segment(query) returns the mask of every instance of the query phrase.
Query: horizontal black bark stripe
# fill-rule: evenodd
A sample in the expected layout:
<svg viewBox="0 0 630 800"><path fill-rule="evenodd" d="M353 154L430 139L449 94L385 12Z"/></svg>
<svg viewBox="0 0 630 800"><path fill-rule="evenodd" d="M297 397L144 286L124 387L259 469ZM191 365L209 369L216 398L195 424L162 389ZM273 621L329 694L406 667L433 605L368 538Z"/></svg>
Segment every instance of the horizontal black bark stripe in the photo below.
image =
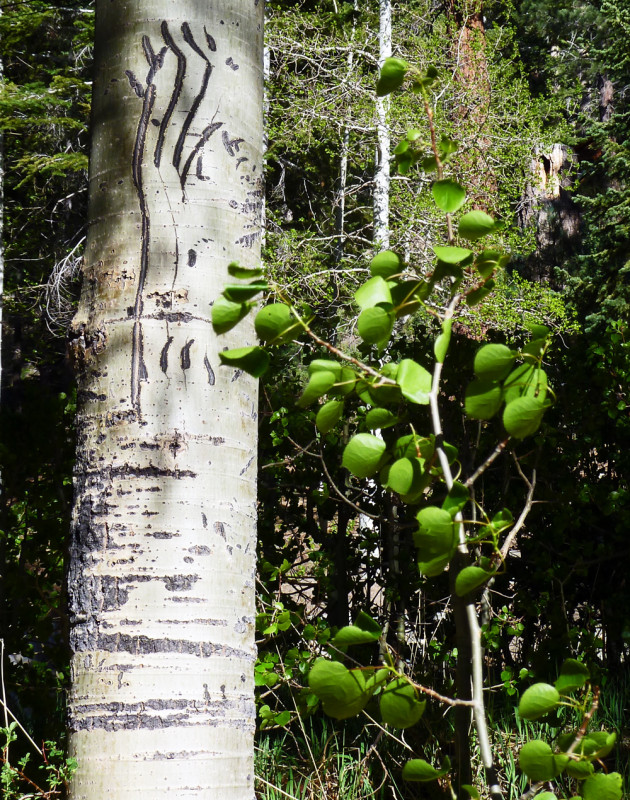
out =
<svg viewBox="0 0 630 800"><path fill-rule="evenodd" d="M189 640L164 638L156 639L143 635L132 636L125 634L107 634L99 633L97 641L96 649L108 652L127 652L131 654L172 653L178 653L206 658L215 656L227 658L243 659L249 661L253 661L253 655L247 651L234 648L229 646L207 641L199 642Z"/></svg>

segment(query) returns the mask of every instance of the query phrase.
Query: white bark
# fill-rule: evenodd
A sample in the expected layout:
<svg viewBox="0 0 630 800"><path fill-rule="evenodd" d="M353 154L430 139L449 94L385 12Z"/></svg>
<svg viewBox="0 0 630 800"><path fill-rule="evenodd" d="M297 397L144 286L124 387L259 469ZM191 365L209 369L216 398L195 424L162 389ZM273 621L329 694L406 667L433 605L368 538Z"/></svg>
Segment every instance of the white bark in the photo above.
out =
<svg viewBox="0 0 630 800"><path fill-rule="evenodd" d="M374 189L374 233L373 238L377 251L389 249L390 244L389 213L390 178L390 136L388 120L389 106L389 97L376 99L377 131L377 148L375 164ZM391 0L379 0L379 69L392 52L392 17Z"/></svg>
<svg viewBox="0 0 630 800"><path fill-rule="evenodd" d="M79 371L78 446L69 586L72 621L72 686L69 700L71 753L80 765L71 785L72 800L181 799L240 800L253 798L253 704L256 435L257 387L253 378L219 368L218 350L244 344L243 324L234 338L213 336L209 308L225 284L230 260L255 267L260 255L263 0L138 0L130 5L116 0L98 0L90 192L90 226L85 258L83 292L70 340Z"/></svg>

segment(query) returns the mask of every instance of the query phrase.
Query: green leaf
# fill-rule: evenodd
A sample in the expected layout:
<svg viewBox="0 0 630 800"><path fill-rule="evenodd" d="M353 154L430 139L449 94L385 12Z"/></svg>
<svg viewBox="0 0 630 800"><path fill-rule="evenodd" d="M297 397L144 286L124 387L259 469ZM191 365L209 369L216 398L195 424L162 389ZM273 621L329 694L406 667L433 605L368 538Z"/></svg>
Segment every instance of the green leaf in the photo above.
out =
<svg viewBox="0 0 630 800"><path fill-rule="evenodd" d="M418 559L421 572L429 577L433 577L440 574L448 564L454 552L456 544L455 527L450 513L433 505L420 510L416 516L420 529L414 533L414 539L418 552Z"/></svg>
<svg viewBox="0 0 630 800"><path fill-rule="evenodd" d="M409 148L409 141L403 140L394 148L393 153L395 155L400 155L406 152Z"/></svg>
<svg viewBox="0 0 630 800"><path fill-rule="evenodd" d="M247 284L241 284L229 285L224 288L223 295L230 301L239 303L244 302L249 300L259 293L266 291L269 287L267 282L263 280L255 280Z"/></svg>
<svg viewBox="0 0 630 800"><path fill-rule="evenodd" d="M430 293L431 289L430 285L424 281L406 281L391 288L391 293L396 315L400 317L413 313L422 306L422 302L427 298Z"/></svg>
<svg viewBox="0 0 630 800"><path fill-rule="evenodd" d="M421 464L417 458L411 458L403 457L395 461L390 465L387 477L387 487L393 491L400 495L407 495L413 493L414 487L419 485L422 480L423 472Z"/></svg>
<svg viewBox="0 0 630 800"><path fill-rule="evenodd" d="M403 84L409 65L405 60L399 58L391 57L386 59L381 69L376 89L377 96L381 97L385 96L398 88Z"/></svg>
<svg viewBox="0 0 630 800"><path fill-rule="evenodd" d="M368 344L374 344L381 345L387 342L391 333L395 319L394 314L376 305L377 307L367 308L360 313L357 323L357 327L360 337Z"/></svg>
<svg viewBox="0 0 630 800"><path fill-rule="evenodd" d="M578 780L584 780L594 773L594 765L588 760L578 761L571 760L567 765L566 771L569 776Z"/></svg>
<svg viewBox="0 0 630 800"><path fill-rule="evenodd" d="M601 759L606 757L613 749L618 735L614 732L610 733L606 731L593 731L583 738L578 746L578 752L584 753L591 759Z"/></svg>
<svg viewBox="0 0 630 800"><path fill-rule="evenodd" d="M495 572L490 572L478 566L466 566L457 575L455 583L455 590L457 595L461 597L476 589L481 586L494 576Z"/></svg>
<svg viewBox="0 0 630 800"><path fill-rule="evenodd" d="M333 373L336 381L342 380L342 373L343 369L342 365L335 361L330 359L315 359L309 364L308 369L309 375L312 375L317 372L325 371Z"/></svg>
<svg viewBox="0 0 630 800"><path fill-rule="evenodd" d="M324 712L337 719L345 719L356 715L365 707L372 693L366 690L366 682L363 673L359 670L348 670L343 664L322 658L318 658L311 669L309 675L309 686L312 692L321 699Z"/></svg>
<svg viewBox="0 0 630 800"><path fill-rule="evenodd" d="M250 279L259 277L263 275L263 269L259 268L252 268L242 267L236 262L231 262L228 266L228 274L232 277L239 279Z"/></svg>
<svg viewBox="0 0 630 800"><path fill-rule="evenodd" d="M457 481L454 481L441 507L448 512L453 519L457 513L462 510L469 499L469 490L465 485Z"/></svg>
<svg viewBox="0 0 630 800"><path fill-rule="evenodd" d="M395 274L399 274L402 270L402 262L399 256L392 251L388 250L379 253L370 261L370 271L373 276L379 276L383 278L388 279Z"/></svg>
<svg viewBox="0 0 630 800"><path fill-rule="evenodd" d="M387 409L381 408L372 408L367 414L365 420L365 424L368 429L373 430L386 428L396 424L400 421L400 417Z"/></svg>
<svg viewBox="0 0 630 800"><path fill-rule="evenodd" d="M472 251L468 249L454 246L433 246L433 250L438 259L446 264L458 264L468 258L472 255Z"/></svg>
<svg viewBox="0 0 630 800"><path fill-rule="evenodd" d="M243 370L256 378L260 378L266 371L269 365L270 360L269 355L262 347L253 346L228 350L219 353L219 357L222 364Z"/></svg>
<svg viewBox="0 0 630 800"><path fill-rule="evenodd" d="M312 374L302 394L297 402L298 406L304 408L328 392L335 382L335 376L332 372L324 371L317 371Z"/></svg>
<svg viewBox="0 0 630 800"><path fill-rule="evenodd" d="M465 790L470 796L471 800L480 800L481 796L477 789L473 785L462 784L461 788Z"/></svg>
<svg viewBox="0 0 630 800"><path fill-rule="evenodd" d="M380 702L380 709L383 722L396 728L404 729L415 725L421 717L426 707L426 701L418 700L417 691L403 676L390 682L383 691Z"/></svg>
<svg viewBox="0 0 630 800"><path fill-rule="evenodd" d="M336 400L328 400L318 411L315 420L316 427L322 434L326 434L335 427L341 418L344 408L344 402Z"/></svg>
<svg viewBox="0 0 630 800"><path fill-rule="evenodd" d="M568 762L570 758L563 754L554 755L550 746L542 740L532 740L522 746L519 756L519 763L521 768L531 781L535 782L551 780L561 773Z"/></svg>
<svg viewBox="0 0 630 800"><path fill-rule="evenodd" d="M475 259L474 265L482 278L486 279L490 277L496 269L506 265L509 261L509 256L497 250L486 249L477 255Z"/></svg>
<svg viewBox="0 0 630 800"><path fill-rule="evenodd" d="M501 511L494 515L491 521L492 527L497 534L512 526L514 521L512 514L507 508L503 508Z"/></svg>
<svg viewBox="0 0 630 800"><path fill-rule="evenodd" d="M427 405L430 401L429 396L432 384L432 376L427 370L412 359L403 359L399 364L396 381L404 397L416 404Z"/></svg>
<svg viewBox="0 0 630 800"><path fill-rule="evenodd" d="M559 693L555 687L546 683L537 683L528 688L523 694L519 703L519 715L524 719L530 720L535 720L549 713L556 708L560 701L560 697Z"/></svg>
<svg viewBox="0 0 630 800"><path fill-rule="evenodd" d="M354 294L354 299L361 309L371 308L380 304L393 305L390 289L385 279L381 275L377 275L367 280Z"/></svg>
<svg viewBox="0 0 630 800"><path fill-rule="evenodd" d="M501 344L489 344L481 347L476 353L473 366L475 374L479 379L486 380L501 380L507 376L511 369L515 359L516 355L512 350L505 345Z"/></svg>
<svg viewBox="0 0 630 800"><path fill-rule="evenodd" d="M497 413L501 406L503 401L503 397L501 387L496 381L484 380L474 380L467 386L465 394L465 411L468 416L474 419L485 420L489 420Z"/></svg>
<svg viewBox="0 0 630 800"><path fill-rule="evenodd" d="M445 180L435 181L432 186L432 193L437 206L443 211L447 213L453 213L460 209L466 200L466 191L461 185L450 179L443 179Z"/></svg>
<svg viewBox="0 0 630 800"><path fill-rule="evenodd" d="M550 329L546 326L541 324L530 322L525 322L525 328L536 338L544 338L548 337L550 333Z"/></svg>
<svg viewBox="0 0 630 800"><path fill-rule="evenodd" d="M422 759L413 759L405 763L402 773L403 779L409 781L416 781L425 782L434 780L448 773L449 768L436 769L429 763Z"/></svg>
<svg viewBox="0 0 630 800"><path fill-rule="evenodd" d="M357 378L355 373L350 367L342 367L341 374L337 377L335 386L331 388L329 394L336 396L346 396L353 391L357 382Z"/></svg>
<svg viewBox="0 0 630 800"><path fill-rule="evenodd" d="M521 397L512 401L507 404L503 414L503 423L506 430L510 435L521 440L537 431L541 423L545 408L544 404L539 398L529 397Z"/></svg>
<svg viewBox="0 0 630 800"><path fill-rule="evenodd" d="M582 663L574 659L570 658L565 660L561 668L560 674L554 685L558 692L565 693L582 687L586 683L590 676L588 668Z"/></svg>
<svg viewBox="0 0 630 800"><path fill-rule="evenodd" d="M289 339L294 338L293 331L296 335L303 330L301 325L291 312L290 308L283 303L275 303L267 306L260 310L257 314L254 321L254 326L258 337L261 341L271 343L278 344L286 340L288 334Z"/></svg>
<svg viewBox="0 0 630 800"><path fill-rule="evenodd" d="M582 785L581 789L583 800L621 800L623 791L622 786L622 776L616 772L607 774L603 773L597 773L586 779Z"/></svg>
<svg viewBox="0 0 630 800"><path fill-rule="evenodd" d="M539 793L535 796L537 800L556 800L556 796L553 792L547 791Z"/></svg>
<svg viewBox="0 0 630 800"><path fill-rule="evenodd" d="M450 343L453 318L448 318L443 321L442 326L442 333L437 338L434 344L434 354L437 362L442 363L444 362L448 349Z"/></svg>
<svg viewBox="0 0 630 800"><path fill-rule="evenodd" d="M466 303L468 307L473 307L485 300L488 295L492 293L496 285L494 280L489 279L482 285L470 291L466 295Z"/></svg>
<svg viewBox="0 0 630 800"><path fill-rule="evenodd" d="M504 399L508 403L517 398L522 396L537 397L541 400L546 399L547 389L547 377L545 371L537 366L525 363L519 366L508 375L504 382Z"/></svg>
<svg viewBox="0 0 630 800"><path fill-rule="evenodd" d="M371 434L361 433L356 435L349 441L344 450L342 460L342 465L358 478L364 478L369 477L377 472L386 449L386 445L383 440Z"/></svg>
<svg viewBox="0 0 630 800"><path fill-rule="evenodd" d="M364 612L360 612L354 625L349 625L341 628L332 640L333 645L337 647L344 648L349 646L374 642L380 638L382 631L381 627L368 615Z"/></svg>
<svg viewBox="0 0 630 800"><path fill-rule="evenodd" d="M428 156L421 161L421 165L422 169L426 172L434 172L437 168L437 162L435 156Z"/></svg>
<svg viewBox="0 0 630 800"><path fill-rule="evenodd" d="M252 303L237 303L227 300L224 296L219 296L212 306L211 315L212 323L215 333L222 334L230 330L248 314L253 305Z"/></svg>
<svg viewBox="0 0 630 800"><path fill-rule="evenodd" d="M462 216L459 222L458 229L458 235L463 238L474 241L483 237L495 230L496 224L493 218L484 212L476 210L467 213Z"/></svg>
<svg viewBox="0 0 630 800"><path fill-rule="evenodd" d="M443 158L449 156L457 151L459 147L459 143L446 135L442 134L439 145L439 149L440 153Z"/></svg>

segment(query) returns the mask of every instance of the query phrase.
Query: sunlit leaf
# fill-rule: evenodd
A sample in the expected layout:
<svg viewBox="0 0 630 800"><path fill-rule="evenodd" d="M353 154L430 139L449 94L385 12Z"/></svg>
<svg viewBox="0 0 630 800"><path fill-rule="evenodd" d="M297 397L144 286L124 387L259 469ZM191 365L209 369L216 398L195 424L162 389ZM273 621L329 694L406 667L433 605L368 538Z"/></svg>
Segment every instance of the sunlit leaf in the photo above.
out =
<svg viewBox="0 0 630 800"><path fill-rule="evenodd" d="M542 740L532 740L522 746L519 756L519 763L521 768L532 782L551 780L561 773L568 762L570 758L563 754L554 754L550 746Z"/></svg>
<svg viewBox="0 0 630 800"><path fill-rule="evenodd" d="M430 400L429 396L432 384L432 376L426 369L412 359L404 359L399 364L396 381L404 397L414 403L425 405L429 404Z"/></svg>
<svg viewBox="0 0 630 800"><path fill-rule="evenodd" d="M323 370L315 372L311 375L307 384L302 394L298 400L297 405L302 408L306 407L319 398L328 392L335 382L335 375L331 372Z"/></svg>
<svg viewBox="0 0 630 800"><path fill-rule="evenodd" d="M453 213L460 209L466 200L466 191L461 185L450 179L435 181L432 186L432 193L437 206L443 211L449 213Z"/></svg>
<svg viewBox="0 0 630 800"><path fill-rule="evenodd" d="M211 315L212 323L214 331L218 334L223 334L230 330L248 314L254 304L250 303L238 303L227 300L224 296L219 296L212 306Z"/></svg>
<svg viewBox="0 0 630 800"><path fill-rule="evenodd" d="M472 241L482 238L495 230L496 226L494 219L484 212L476 210L467 213L462 216L459 222L458 229L458 235L463 238Z"/></svg>
<svg viewBox="0 0 630 800"><path fill-rule="evenodd" d="M536 432L540 426L545 408L543 402L539 398L531 397L519 397L506 405L503 415L503 423L506 430L511 436L520 439L524 438Z"/></svg>
<svg viewBox="0 0 630 800"><path fill-rule="evenodd" d="M485 380L501 380L507 376L511 369L515 359L516 355L512 350L505 345L501 344L488 344L481 347L475 355L473 368L476 376L480 379Z"/></svg>
<svg viewBox="0 0 630 800"><path fill-rule="evenodd" d="M322 434L326 434L335 427L341 418L343 413L344 407L343 401L333 400L328 400L318 411L315 420L316 427Z"/></svg>
<svg viewBox="0 0 630 800"><path fill-rule="evenodd" d="M377 472L387 444L381 439L371 434L360 433L351 438L343 451L342 465L358 478L364 478L369 477Z"/></svg>
<svg viewBox="0 0 630 800"><path fill-rule="evenodd" d="M387 279L396 274L400 273L402 269L402 263L400 257L392 251L388 250L380 252L370 261L370 271L373 276L378 276Z"/></svg>
<svg viewBox="0 0 630 800"><path fill-rule="evenodd" d="M379 78L377 83L376 92L379 97L386 96L398 88L403 84L409 65L405 60L399 58L392 57L385 59L381 69Z"/></svg>
<svg viewBox="0 0 630 800"><path fill-rule="evenodd" d="M535 720L549 713L556 708L561 699L558 690L552 685L545 683L536 683L527 689L523 694L519 703L519 715L523 718L529 720Z"/></svg>
<svg viewBox="0 0 630 800"><path fill-rule="evenodd" d="M256 378L261 377L266 371L269 365L270 358L268 353L261 347L254 346L227 350L219 353L219 357L222 364L243 370Z"/></svg>
<svg viewBox="0 0 630 800"><path fill-rule="evenodd" d="M405 678L401 677L392 681L386 686L381 695L380 709L383 722L396 728L404 729L415 725L421 717L426 707L426 701L418 699L417 692L411 684Z"/></svg>

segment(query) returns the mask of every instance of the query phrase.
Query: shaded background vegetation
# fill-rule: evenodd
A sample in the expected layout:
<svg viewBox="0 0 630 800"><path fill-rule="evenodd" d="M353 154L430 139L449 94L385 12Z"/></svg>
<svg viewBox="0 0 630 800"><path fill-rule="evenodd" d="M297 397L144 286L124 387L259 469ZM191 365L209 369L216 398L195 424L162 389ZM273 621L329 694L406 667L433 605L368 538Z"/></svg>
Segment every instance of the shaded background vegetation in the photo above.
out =
<svg viewBox="0 0 630 800"><path fill-rule="evenodd" d="M536 501L504 576L496 581L487 600L485 634L496 736L506 775L515 774L513 704L529 678L548 679L565 657L582 653L609 693L601 708L619 727L627 710L630 597L629 581L630 369L630 150L630 12L624 0L579 3L550 0L496 0L476 9L460 0L394 2L394 52L413 63L438 66L444 82L436 109L437 126L464 142L454 168L465 184L477 187L478 201L511 223L507 239L515 255L508 274L484 309L457 332L467 358L444 371L451 426L463 430L462 460L486 450L498 431L464 422L461 405L467 364L481 340L518 341L527 317L539 317L558 332L547 369L558 398L541 435L519 448L520 467L537 475ZM56 4L31 1L2 6L0 48L4 71L0 102L4 165L4 298L2 334L0 608L7 704L36 740L62 740L67 673L64 565L73 455L73 378L65 355L64 330L72 313L85 226L92 8L72 1ZM261 391L259 567L259 766L262 778L292 794L308 794L301 776L306 769L315 795L367 796L386 778L397 797L416 797L395 771L403 751L372 726L364 730L325 719L305 687L308 664L335 630L364 609L388 627L388 638L422 682L450 691L454 642L445 584L422 582L413 559L410 521L400 517L395 498L378 488L354 485L339 467L343 436L316 438L312 412L294 409L303 375L304 348L289 344L278 358ZM348 299L372 252L372 193L376 142L373 88L377 71L378 2L268 2L267 215L266 264L279 293L304 298L323 315L328 333L352 348L354 312ZM438 231L425 175L416 172L392 178L391 245L420 267ZM483 485L485 507L519 506L525 486L509 454L487 472ZM445 755L451 746L449 720L435 710L405 739L418 753ZM421 316L402 331L392 356L421 359L432 343L431 318ZM422 116L408 99L394 98L390 114L393 141ZM457 72L463 32L481 18L471 45L478 71ZM616 766L628 774L628 730Z"/></svg>

